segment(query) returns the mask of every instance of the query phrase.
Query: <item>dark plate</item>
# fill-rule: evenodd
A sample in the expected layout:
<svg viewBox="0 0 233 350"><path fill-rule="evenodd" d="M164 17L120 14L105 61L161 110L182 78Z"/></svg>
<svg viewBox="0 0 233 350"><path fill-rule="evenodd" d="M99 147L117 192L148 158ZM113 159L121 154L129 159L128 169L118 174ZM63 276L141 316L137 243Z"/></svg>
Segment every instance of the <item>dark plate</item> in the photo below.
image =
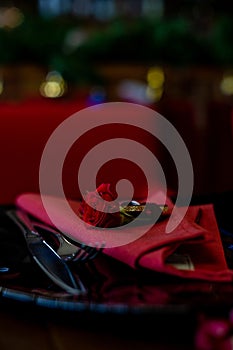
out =
<svg viewBox="0 0 233 350"><path fill-rule="evenodd" d="M49 317L56 317L57 313L65 313L67 318L75 319L78 323L79 315L82 314L82 324L94 319L94 324L102 327L104 321L105 327L112 325L116 322L122 329L129 320L136 327L143 327L150 331L156 325L157 333L165 334L167 329L173 330L175 335L184 337L184 328L189 330L185 335L189 334L194 328L198 314L203 312L213 315L227 315L233 306L233 284L227 283L215 283L196 281L188 281L176 277L166 276L156 273L134 270L124 264L102 254L87 264L80 266L71 266L81 278L88 290L88 295L72 296L65 293L52 283L29 258L25 244L17 228L6 218L5 210L10 208L1 207L1 214L0 235L1 247L0 258L1 266L9 267L9 270L0 274L0 285L1 307L14 310L22 308L33 313L36 309L44 313L48 313ZM233 242L233 225L231 221L233 207L232 202L232 192L221 194L194 198L191 204L214 203L216 215L221 232L224 249L229 267L232 267L233 261L232 249L229 248Z"/></svg>

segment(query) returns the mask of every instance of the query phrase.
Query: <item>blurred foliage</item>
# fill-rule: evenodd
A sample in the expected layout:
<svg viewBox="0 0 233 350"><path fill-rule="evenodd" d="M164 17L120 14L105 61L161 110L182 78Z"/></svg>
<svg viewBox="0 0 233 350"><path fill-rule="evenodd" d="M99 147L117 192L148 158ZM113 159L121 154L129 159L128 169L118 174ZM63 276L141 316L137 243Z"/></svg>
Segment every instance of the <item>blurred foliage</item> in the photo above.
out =
<svg viewBox="0 0 233 350"><path fill-rule="evenodd" d="M232 66L233 62L233 47L232 43L233 33L233 22L231 17L220 18L209 25L207 30L201 30L195 22L183 17L161 19L143 18L135 20L117 19L105 25L88 27L88 24L82 23L77 20L67 20L56 18L51 19L29 16L25 16L23 23L14 29L0 28L0 64L10 64L33 63L45 66L49 69L60 71L66 80L84 83L99 79L95 72L95 64L109 62L152 63L175 65L201 65ZM77 30L89 32L86 38L68 51L65 45L69 33Z"/></svg>

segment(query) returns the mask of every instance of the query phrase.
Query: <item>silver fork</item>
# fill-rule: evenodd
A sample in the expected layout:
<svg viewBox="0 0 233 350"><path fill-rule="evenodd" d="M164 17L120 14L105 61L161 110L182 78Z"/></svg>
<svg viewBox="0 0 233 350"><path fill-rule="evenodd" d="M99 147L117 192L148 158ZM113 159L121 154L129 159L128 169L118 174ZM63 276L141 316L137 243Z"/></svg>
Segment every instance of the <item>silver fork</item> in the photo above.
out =
<svg viewBox="0 0 233 350"><path fill-rule="evenodd" d="M104 243L100 244L96 242L94 246L91 246L81 243L74 244L66 238L63 234L56 230L44 224L34 221L32 221L33 226L39 230L43 237L43 231L52 236L59 241L59 245L56 251L61 258L66 261L72 261L77 263L80 262L84 263L93 259L99 254L101 253L104 247Z"/></svg>
<svg viewBox="0 0 233 350"><path fill-rule="evenodd" d="M94 259L98 255L101 253L104 247L104 243L103 242L100 246L97 242L94 247L92 246L88 246L84 244L81 245L79 250L76 251L72 257L71 255L71 260L77 262L86 262ZM66 257L66 259L70 260L70 257Z"/></svg>
<svg viewBox="0 0 233 350"><path fill-rule="evenodd" d="M64 234L57 230L45 224L30 218L28 214L24 212L24 217L25 215L28 221L23 223L26 225L30 222L30 226L37 230L41 235L47 243L53 245L53 248L56 252L63 260L67 262L71 261L77 263L85 263L89 261L94 259L95 257L101 253L104 247L104 243L100 244L96 242L94 246L90 246L83 243L77 243L75 244L70 241Z"/></svg>
<svg viewBox="0 0 233 350"><path fill-rule="evenodd" d="M59 241L59 245L56 250L57 254L65 261L72 261L78 263L84 263L94 259L98 255L101 253L104 247L104 243L100 244L96 242L94 246L90 246L83 243L77 243L75 244L68 240L64 234L46 225L36 221L30 219L33 225L41 234L46 241L46 234L51 236Z"/></svg>

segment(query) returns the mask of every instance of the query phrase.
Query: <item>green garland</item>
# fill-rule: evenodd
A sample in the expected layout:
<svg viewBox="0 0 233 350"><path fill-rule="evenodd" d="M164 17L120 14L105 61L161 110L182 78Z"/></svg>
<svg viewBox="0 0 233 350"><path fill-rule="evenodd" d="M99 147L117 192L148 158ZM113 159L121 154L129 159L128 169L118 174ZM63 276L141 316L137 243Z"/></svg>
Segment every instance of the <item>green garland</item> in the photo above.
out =
<svg viewBox="0 0 233 350"><path fill-rule="evenodd" d="M73 30L85 28L85 24L77 20L51 19L46 20L38 17L25 16L23 23L15 29L0 29L0 64L16 64L28 62L45 66L49 69L59 70L63 74L65 79L78 83L92 82L100 79L93 68L96 63L115 62L128 62L179 65L200 65L233 66L233 47L232 43L233 31L233 22L230 17L216 20L204 31L187 18L165 18L160 20L151 18L143 18L136 20L117 19L108 24L97 27L98 29L92 30L86 40L76 48L68 52L64 48L64 43L69 33Z"/></svg>

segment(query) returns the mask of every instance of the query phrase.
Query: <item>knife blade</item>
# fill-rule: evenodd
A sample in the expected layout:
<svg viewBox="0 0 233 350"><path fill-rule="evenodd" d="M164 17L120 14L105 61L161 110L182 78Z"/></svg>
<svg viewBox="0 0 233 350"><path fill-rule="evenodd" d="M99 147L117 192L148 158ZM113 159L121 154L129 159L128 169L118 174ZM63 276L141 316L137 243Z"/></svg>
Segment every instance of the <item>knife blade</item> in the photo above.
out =
<svg viewBox="0 0 233 350"><path fill-rule="evenodd" d="M85 288L81 282L77 283L68 265L56 252L43 238L35 228L31 225L30 221L25 213L21 210L8 210L7 214L15 223L21 230L26 241L28 249L33 259L45 274L57 285L67 292L71 294L76 295L81 294L85 292Z"/></svg>

